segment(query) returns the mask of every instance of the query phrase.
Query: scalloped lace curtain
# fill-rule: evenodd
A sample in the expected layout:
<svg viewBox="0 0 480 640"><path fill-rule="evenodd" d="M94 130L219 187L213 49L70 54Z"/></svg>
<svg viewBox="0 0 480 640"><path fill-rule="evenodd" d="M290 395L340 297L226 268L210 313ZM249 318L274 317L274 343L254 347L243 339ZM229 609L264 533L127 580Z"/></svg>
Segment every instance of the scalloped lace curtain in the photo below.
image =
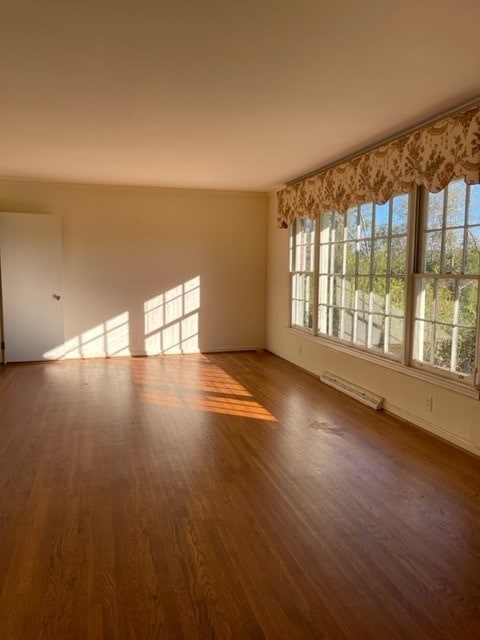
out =
<svg viewBox="0 0 480 640"><path fill-rule="evenodd" d="M480 104L435 122L346 162L341 163L289 186L277 193L277 217L279 226L286 227L298 218L309 217L314 218L320 213L334 210L345 213L349 207L369 202L383 204L395 194L408 191L415 185L422 185L429 191L434 193L443 189L455 177L463 177L468 184L480 184Z"/></svg>

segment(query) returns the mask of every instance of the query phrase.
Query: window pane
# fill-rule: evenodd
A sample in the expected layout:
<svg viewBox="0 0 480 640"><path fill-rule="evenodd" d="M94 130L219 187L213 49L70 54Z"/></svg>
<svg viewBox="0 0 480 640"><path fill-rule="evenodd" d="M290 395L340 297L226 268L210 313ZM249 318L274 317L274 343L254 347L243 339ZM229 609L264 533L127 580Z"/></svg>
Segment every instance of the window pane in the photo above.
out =
<svg viewBox="0 0 480 640"><path fill-rule="evenodd" d="M309 275L298 274L294 274L292 278L292 324L306 328L311 329L313 322L312 306L313 300L313 277Z"/></svg>
<svg viewBox="0 0 480 640"><path fill-rule="evenodd" d="M313 316L312 312L313 310L312 301L311 300L305 302L303 314L303 327L308 329L312 329L313 323Z"/></svg>
<svg viewBox="0 0 480 640"><path fill-rule="evenodd" d="M437 320L433 322L415 321L415 330L414 359L426 362L434 366L471 377L474 371L476 330L475 328L477 312L478 280L429 278L418 281L417 312L418 316Z"/></svg>
<svg viewBox="0 0 480 640"><path fill-rule="evenodd" d="M470 191L469 211L468 218L468 224L480 224L480 185L471 185L469 189Z"/></svg>
<svg viewBox="0 0 480 640"><path fill-rule="evenodd" d="M439 324L435 325L434 352L433 364L441 368L450 369L451 365L452 339L452 327Z"/></svg>
<svg viewBox="0 0 480 640"><path fill-rule="evenodd" d="M436 321L452 324L454 321L455 285L455 280L445 279L438 279L436 287Z"/></svg>
<svg viewBox="0 0 480 640"><path fill-rule="evenodd" d="M353 328L354 312L348 309L343 311L343 332L341 338L351 343L353 342Z"/></svg>
<svg viewBox="0 0 480 640"><path fill-rule="evenodd" d="M348 210L346 214L347 230L347 239L353 240L357 238L358 215L357 208L353 207Z"/></svg>
<svg viewBox="0 0 480 640"><path fill-rule="evenodd" d="M323 333L327 333L328 311L328 307L325 305L320 305L318 309L318 324L319 332Z"/></svg>
<svg viewBox="0 0 480 640"><path fill-rule="evenodd" d="M306 245L305 252L305 263L303 269L303 270L307 271L311 271L313 268L313 246L311 245Z"/></svg>
<svg viewBox="0 0 480 640"><path fill-rule="evenodd" d="M426 229L441 229L443 225L444 191L435 194L431 193L427 193L427 212Z"/></svg>
<svg viewBox="0 0 480 640"><path fill-rule="evenodd" d="M354 308L355 294L355 277L345 277L344 281L345 283L345 307L353 309Z"/></svg>
<svg viewBox="0 0 480 640"><path fill-rule="evenodd" d="M331 239L332 242L340 242L344 240L344 232L345 228L344 221L344 216L337 212L333 212L331 216L331 228L332 232Z"/></svg>
<svg viewBox="0 0 480 640"><path fill-rule="evenodd" d="M459 324L471 327L475 327L477 319L478 291L478 281L474 280L459 280Z"/></svg>
<svg viewBox="0 0 480 640"><path fill-rule="evenodd" d="M295 299L292 304L292 324L297 326L301 326L301 320L303 316L304 303Z"/></svg>
<svg viewBox="0 0 480 640"><path fill-rule="evenodd" d="M298 324L297 319L299 317L298 304L299 304L297 300L292 300L291 315L291 321L292 325L296 325Z"/></svg>
<svg viewBox="0 0 480 640"><path fill-rule="evenodd" d="M434 232L429 232L425 233L425 271L429 273L440 273L441 248L442 246L442 231L436 231Z"/></svg>
<svg viewBox="0 0 480 640"><path fill-rule="evenodd" d="M475 365L475 329L458 328L457 345L457 353L456 366L455 368L457 372L471 377L474 375Z"/></svg>
<svg viewBox="0 0 480 640"><path fill-rule="evenodd" d="M376 205L375 210L375 236L387 236L389 232L389 204L388 202L382 205Z"/></svg>
<svg viewBox="0 0 480 640"><path fill-rule="evenodd" d="M463 226L465 222L466 185L464 180L451 182L448 187L447 198L446 221L445 226L448 227Z"/></svg>
<svg viewBox="0 0 480 640"><path fill-rule="evenodd" d="M333 273L339 274L343 273L344 269L343 261L344 243L331 244L331 249L332 253L331 258L333 261Z"/></svg>
<svg viewBox="0 0 480 640"><path fill-rule="evenodd" d="M332 336L337 338L340 337L340 309L331 306L330 311L330 321L329 332Z"/></svg>
<svg viewBox="0 0 480 640"><path fill-rule="evenodd" d="M346 242L346 274L355 274L356 270L356 242Z"/></svg>
<svg viewBox="0 0 480 640"><path fill-rule="evenodd" d="M459 229L448 229L445 231L444 246L443 266L442 273L462 273L463 267L464 243L464 228Z"/></svg>
<svg viewBox="0 0 480 640"><path fill-rule="evenodd" d="M393 198L392 207L393 205L392 222L392 234L407 234L408 210L409 199L407 193Z"/></svg>
<svg viewBox="0 0 480 640"><path fill-rule="evenodd" d="M385 277L377 277L373 279L373 295L372 310L375 312L384 313L385 311L386 292L387 280Z"/></svg>
<svg viewBox="0 0 480 640"><path fill-rule="evenodd" d="M319 265L319 273L327 274L331 271L330 264L330 258L331 246L327 244L320 246Z"/></svg>
<svg viewBox="0 0 480 640"><path fill-rule="evenodd" d="M371 348L378 350L383 352L385 343L385 315L372 314L371 319L372 324L371 333Z"/></svg>
<svg viewBox="0 0 480 640"><path fill-rule="evenodd" d="M304 270L305 258L305 245L301 244L297 241L295 250L295 255L294 270L299 271ZM299 237L297 235L297 240Z"/></svg>
<svg viewBox="0 0 480 640"><path fill-rule="evenodd" d="M387 351L389 355L393 356L398 359L401 358L403 347L404 325L404 320L400 318L389 317L389 324L390 328L389 333L388 346Z"/></svg>
<svg viewBox="0 0 480 640"><path fill-rule="evenodd" d="M467 252L465 273L469 274L480 275L480 226L476 226L467 228Z"/></svg>
<svg viewBox="0 0 480 640"><path fill-rule="evenodd" d="M367 347L368 327L368 313L359 312L357 315L356 332L356 337L355 342L358 346Z"/></svg>
<svg viewBox="0 0 480 640"><path fill-rule="evenodd" d="M405 301L406 285L405 278L391 277L389 281L389 287L390 291L389 296L390 302L389 313L393 315L403 316L405 312Z"/></svg>
<svg viewBox="0 0 480 640"><path fill-rule="evenodd" d="M343 306L342 299L342 286L343 278L336 276L333 277L331 282L332 290L332 304L336 306Z"/></svg>
<svg viewBox="0 0 480 640"><path fill-rule="evenodd" d="M315 229L315 220L307 217L307 218L302 219L304 220L304 229L306 234L309 239L309 240L313 242L313 237Z"/></svg>
<svg viewBox="0 0 480 640"><path fill-rule="evenodd" d="M419 318L433 321L435 317L434 313L435 313L434 303L435 299L435 288L436 282L433 278L417 279L417 295L416 316Z"/></svg>
<svg viewBox="0 0 480 640"><path fill-rule="evenodd" d="M314 236L315 222L308 218L303 218L295 222L294 229L294 235L295 253L293 267L293 271L307 271L313 269Z"/></svg>
<svg viewBox="0 0 480 640"><path fill-rule="evenodd" d="M333 223L332 220L332 213L328 212L329 213L324 213L319 216L317 223L320 227L319 240L320 244L328 244L331 239L331 227Z"/></svg>
<svg viewBox="0 0 480 640"><path fill-rule="evenodd" d="M360 206L359 227L359 238L371 238L372 234L373 218L373 204L369 203Z"/></svg>
<svg viewBox="0 0 480 640"><path fill-rule="evenodd" d="M319 278L319 304L328 304L329 300L329 276L325 275L321 275Z"/></svg>
<svg viewBox="0 0 480 640"><path fill-rule="evenodd" d="M374 272L378 274L387 274L388 250L388 241L385 237L385 239L379 239L374 241L373 246L374 253L373 268Z"/></svg>
<svg viewBox="0 0 480 640"><path fill-rule="evenodd" d="M357 279L357 296L355 308L359 310L366 311L370 310L369 309L370 283L370 276L359 276Z"/></svg>
<svg viewBox="0 0 480 640"><path fill-rule="evenodd" d="M371 241L367 240L364 240L357 243L358 257L358 274L369 274L371 270Z"/></svg>
<svg viewBox="0 0 480 640"><path fill-rule="evenodd" d="M392 238L391 241L390 273L401 274L406 274L407 256L407 241L406 237L399 237L397 238Z"/></svg>
<svg viewBox="0 0 480 640"><path fill-rule="evenodd" d="M433 323L418 320L415 322L414 341L414 351L413 358L422 362L430 363L432 359L433 329Z"/></svg>

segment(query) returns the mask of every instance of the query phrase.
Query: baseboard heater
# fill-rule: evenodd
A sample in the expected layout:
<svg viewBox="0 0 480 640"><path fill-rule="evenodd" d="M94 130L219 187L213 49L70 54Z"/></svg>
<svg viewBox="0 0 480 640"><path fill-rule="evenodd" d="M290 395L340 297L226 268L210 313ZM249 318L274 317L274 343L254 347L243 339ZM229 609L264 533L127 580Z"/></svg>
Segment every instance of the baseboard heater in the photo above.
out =
<svg viewBox="0 0 480 640"><path fill-rule="evenodd" d="M325 371L321 376L321 381L352 397L366 405L375 409L378 410L382 409L383 403L383 398L371 392L349 382L327 371Z"/></svg>

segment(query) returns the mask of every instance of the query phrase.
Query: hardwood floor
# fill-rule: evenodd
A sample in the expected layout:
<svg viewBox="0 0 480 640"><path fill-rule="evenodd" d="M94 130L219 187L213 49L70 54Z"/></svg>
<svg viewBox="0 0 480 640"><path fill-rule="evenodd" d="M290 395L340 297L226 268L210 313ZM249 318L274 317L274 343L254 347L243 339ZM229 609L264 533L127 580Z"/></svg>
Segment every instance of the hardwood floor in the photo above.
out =
<svg viewBox="0 0 480 640"><path fill-rule="evenodd" d="M243 353L156 358L76 361L53 364L12 365L0 369L0 638L28 640L271 639L439 640L480 638L480 461L393 418L359 405L288 363L270 354Z"/></svg>

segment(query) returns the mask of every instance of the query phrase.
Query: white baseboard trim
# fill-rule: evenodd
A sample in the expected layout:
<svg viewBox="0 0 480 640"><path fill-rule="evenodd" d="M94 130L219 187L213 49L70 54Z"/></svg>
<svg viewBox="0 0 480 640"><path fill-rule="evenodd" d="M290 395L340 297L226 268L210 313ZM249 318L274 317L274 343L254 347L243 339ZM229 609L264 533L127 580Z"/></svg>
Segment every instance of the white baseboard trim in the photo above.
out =
<svg viewBox="0 0 480 640"><path fill-rule="evenodd" d="M201 353L212 353L231 352L254 351L260 350L264 350L266 346L252 345L248 346L233 346L211 347L201 349Z"/></svg>
<svg viewBox="0 0 480 640"><path fill-rule="evenodd" d="M133 357L142 357L147 355L146 351L141 349L137 350L131 349L130 351L130 355Z"/></svg>
<svg viewBox="0 0 480 640"><path fill-rule="evenodd" d="M480 457L480 447L438 426L423 419L392 403L385 399L384 404L384 411L402 419L416 427L430 433L443 440L475 455ZM315 376L320 377L323 371L316 371L305 366L304 362L294 356L273 349L267 346L268 351L292 363Z"/></svg>
<svg viewBox="0 0 480 640"><path fill-rule="evenodd" d="M222 346L220 347L207 347L195 351L183 353L181 351L157 353L153 354L153 353L148 354L144 351L140 352L136 352L132 351L132 355L145 355L149 357L153 357L173 355L193 355L213 353L233 352L265 350L265 346Z"/></svg>
<svg viewBox="0 0 480 640"><path fill-rule="evenodd" d="M251 345L249 346L226 346L207 348L189 353L183 354L179 351L170 353L148 353L143 349L130 349L128 353L116 354L111 355L103 352L86 354L85 355L75 354L66 355L59 359L64 360L93 359L119 357L153 357L173 355L193 355L203 353L207 354L210 353L235 352L264 350L265 346Z"/></svg>
<svg viewBox="0 0 480 640"><path fill-rule="evenodd" d="M266 349L269 352L280 357L285 360L289 361L297 366L301 369L315 376L316 377L320 378L324 371L321 369L315 370L306 366L304 362L295 356L278 350L275 350L267 346Z"/></svg>
<svg viewBox="0 0 480 640"><path fill-rule="evenodd" d="M438 437L443 440L455 445L460 448L464 449L480 457L480 447L471 442L464 439L424 419L419 417L396 405L386 400L383 405L386 412L402 419L413 425Z"/></svg>

